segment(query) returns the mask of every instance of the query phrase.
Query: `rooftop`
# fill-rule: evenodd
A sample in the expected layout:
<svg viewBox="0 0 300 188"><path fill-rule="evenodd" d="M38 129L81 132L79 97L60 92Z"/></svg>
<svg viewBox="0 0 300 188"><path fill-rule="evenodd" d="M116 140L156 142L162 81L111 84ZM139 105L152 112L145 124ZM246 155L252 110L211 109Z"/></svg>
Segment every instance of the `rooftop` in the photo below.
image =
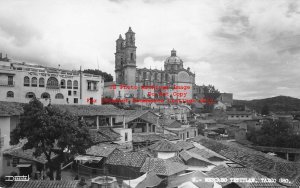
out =
<svg viewBox="0 0 300 188"><path fill-rule="evenodd" d="M120 138L121 137L120 134L116 133L111 127L102 127L99 129L89 129L90 135L91 135L91 139L94 144L105 142L109 142L118 141Z"/></svg>
<svg viewBox="0 0 300 188"><path fill-rule="evenodd" d="M183 164L171 161L158 158L147 158L145 162L140 171L142 172L146 172L153 171L155 174L160 175L166 176L170 176L177 173L182 172L187 169L187 166L183 165Z"/></svg>
<svg viewBox="0 0 300 188"><path fill-rule="evenodd" d="M155 143L148 147L151 150L159 152L177 152L181 150L182 150L182 148L171 142L165 139L161 140Z"/></svg>
<svg viewBox="0 0 300 188"><path fill-rule="evenodd" d="M142 167L146 158L148 157L147 154L146 154L142 152L123 152L119 150L115 150L108 158L106 162L106 164L113 165L123 166L134 167Z"/></svg>
<svg viewBox="0 0 300 188"><path fill-rule="evenodd" d="M89 155L96 156L107 157L118 147L110 144L99 144L97 145L91 146L90 148L86 150L86 154Z"/></svg>

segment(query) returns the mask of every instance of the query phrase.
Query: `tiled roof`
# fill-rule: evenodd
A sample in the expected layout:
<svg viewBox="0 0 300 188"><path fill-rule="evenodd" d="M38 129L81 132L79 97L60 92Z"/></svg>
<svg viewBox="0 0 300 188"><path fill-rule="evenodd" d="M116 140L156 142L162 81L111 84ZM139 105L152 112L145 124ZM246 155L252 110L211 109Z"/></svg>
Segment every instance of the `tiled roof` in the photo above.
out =
<svg viewBox="0 0 300 188"><path fill-rule="evenodd" d="M159 116L149 110L126 110L125 113L126 118L125 119L126 123L130 122L138 118L139 118L145 121L156 125L157 123L158 117Z"/></svg>
<svg viewBox="0 0 300 188"><path fill-rule="evenodd" d="M214 152L210 152L209 150L204 149L200 149L196 147L194 148L193 148L187 151L191 151L189 152L195 153L209 160L214 159L212 160L217 160L222 161L226 160L225 157L222 156Z"/></svg>
<svg viewBox="0 0 300 188"><path fill-rule="evenodd" d="M194 146L191 142L181 141L177 141L179 142L175 142L177 143L175 144L183 149L188 150L195 147Z"/></svg>
<svg viewBox="0 0 300 188"><path fill-rule="evenodd" d="M184 164L184 163L180 157L176 155L172 157L165 160L169 160L170 161L179 163Z"/></svg>
<svg viewBox="0 0 300 188"><path fill-rule="evenodd" d="M101 127L101 128L97 130L98 129L91 129L89 130L92 141L95 144L105 142L111 142L119 140L120 136L119 134L114 131L113 130L112 128L108 127Z"/></svg>
<svg viewBox="0 0 300 188"><path fill-rule="evenodd" d="M108 158L106 162L106 164L113 165L123 166L136 167L142 167L143 164L146 158L148 157L147 154L146 154L142 152L123 152L119 150L115 150Z"/></svg>
<svg viewBox="0 0 300 188"><path fill-rule="evenodd" d="M213 165L210 161L199 155L195 153L183 150L183 152L182 150L179 154L182 159L186 162L191 159L193 158L201 161L207 165L205 166L212 165Z"/></svg>
<svg viewBox="0 0 300 188"><path fill-rule="evenodd" d="M89 155L96 156L107 157L118 147L110 144L99 144L97 145L91 146L90 148L86 150L86 154Z"/></svg>
<svg viewBox="0 0 300 188"><path fill-rule="evenodd" d="M28 160L36 162L43 164L46 164L48 162L45 155L43 154L37 157L34 157L33 152L34 154L34 149L30 149L24 150L20 147L16 148L9 149L3 152L4 155L8 155L24 159L24 160ZM58 156L56 155L52 152L51 157L52 159Z"/></svg>
<svg viewBox="0 0 300 188"><path fill-rule="evenodd" d="M23 113L23 107L25 103L8 102L4 101L0 101L0 116L6 116L19 115Z"/></svg>
<svg viewBox="0 0 300 188"><path fill-rule="evenodd" d="M82 116L92 116L101 115L105 116L114 115L124 115L124 111L112 105L61 105L55 104L52 106L56 106L60 109L64 111L68 111L75 115Z"/></svg>
<svg viewBox="0 0 300 188"><path fill-rule="evenodd" d="M137 184L138 185L134 188L141 188L154 187L159 185L159 184L164 180L160 178L152 171L146 174L146 178L144 180Z"/></svg>
<svg viewBox="0 0 300 188"><path fill-rule="evenodd" d="M72 180L69 181L65 180L51 180L53 181L45 180L31 180L29 181L17 181L13 184L12 188L76 188L78 183L78 181Z"/></svg>
<svg viewBox="0 0 300 188"><path fill-rule="evenodd" d="M155 143L150 146L149 147L150 150L161 152L176 152L182 150L182 148L171 142L165 139L161 140Z"/></svg>
<svg viewBox="0 0 300 188"><path fill-rule="evenodd" d="M242 188L255 187L265 187L263 188L270 187L285 187L275 183L271 183L263 182L262 183L261 178L267 178L267 177L262 175L255 171L251 169L245 168L236 168L226 167L222 165L219 165L211 170L205 174L210 177L217 178L255 178L255 179L257 182L250 183L252 182L236 182L236 184ZM225 186L231 183L230 181L226 181L228 182L219 183L223 186Z"/></svg>
<svg viewBox="0 0 300 188"><path fill-rule="evenodd" d="M140 171L143 172L147 172L152 171L156 173L157 175L170 176L177 173L181 172L187 169L187 166L184 165L180 163L169 161L171 160L166 160L158 158L147 158L145 162Z"/></svg>
<svg viewBox="0 0 300 188"><path fill-rule="evenodd" d="M133 139L132 137L133 142L137 143L140 142L144 142L149 141L150 143L153 142L158 141L164 139L170 140L171 141L175 140L179 140L179 137L175 135L167 134L148 133L133 133L132 135Z"/></svg>
<svg viewBox="0 0 300 188"><path fill-rule="evenodd" d="M263 153L252 149L243 147L237 144L226 142L220 142L210 139L203 137L197 137L196 139L200 144L233 161L239 164L257 171L268 177L273 178L285 178L289 179L292 183L297 181L300 176L300 164L298 163L287 161L283 159Z"/></svg>
<svg viewBox="0 0 300 188"><path fill-rule="evenodd" d="M207 182L203 181L203 179L209 177L200 171L194 171L186 174L182 174L177 176L171 177L168 180L168 184L167 188L171 188L178 187L184 183L188 182L192 182L199 187L212 188L214 187L214 183L212 182Z"/></svg>
<svg viewBox="0 0 300 188"><path fill-rule="evenodd" d="M163 118L165 119L160 119L159 121L160 125L170 127L176 128L180 128L182 124L176 120L167 118Z"/></svg>

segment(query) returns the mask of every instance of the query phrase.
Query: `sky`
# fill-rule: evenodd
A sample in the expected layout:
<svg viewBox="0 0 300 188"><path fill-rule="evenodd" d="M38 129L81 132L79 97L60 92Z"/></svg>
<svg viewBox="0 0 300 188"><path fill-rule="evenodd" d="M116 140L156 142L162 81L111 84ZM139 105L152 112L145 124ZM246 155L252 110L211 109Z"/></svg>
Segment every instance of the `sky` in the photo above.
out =
<svg viewBox="0 0 300 188"><path fill-rule="evenodd" d="M55 67L79 70L80 66L84 69L100 69L114 75L114 64L115 42L120 33L124 36L130 26L136 34L137 58L137 67L141 67L163 69L164 60L170 55L170 51L174 48L179 56L184 62L184 68L190 67L192 72L196 72L196 81L198 85L211 84L221 91L233 93L234 99L256 99L284 95L300 98L300 1L296 0L27 0L0 0L0 51L11 59Z"/></svg>

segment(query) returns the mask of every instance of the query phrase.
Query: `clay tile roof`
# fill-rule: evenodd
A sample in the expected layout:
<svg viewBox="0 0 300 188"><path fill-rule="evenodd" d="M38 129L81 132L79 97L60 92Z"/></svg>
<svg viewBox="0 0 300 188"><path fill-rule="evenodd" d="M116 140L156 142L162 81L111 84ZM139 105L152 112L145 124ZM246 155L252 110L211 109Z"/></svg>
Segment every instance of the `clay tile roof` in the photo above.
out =
<svg viewBox="0 0 300 188"><path fill-rule="evenodd" d="M146 174L146 178L144 180L137 184L138 185L134 188L139 188L154 187L159 185L163 180L164 179L159 178L155 173L151 171L152 172L150 172Z"/></svg>
<svg viewBox="0 0 300 188"><path fill-rule="evenodd" d="M179 142L175 142L177 143L175 144L183 149L188 150L195 147L194 146L191 142L181 141L177 141Z"/></svg>
<svg viewBox="0 0 300 188"><path fill-rule="evenodd" d="M126 118L125 119L126 123L130 122L138 118L139 118L146 121L147 122L154 124L157 124L158 115L157 115L149 110L126 110L125 113Z"/></svg>
<svg viewBox="0 0 300 188"><path fill-rule="evenodd" d="M138 167L142 167L143 164L146 158L148 157L147 154L146 154L142 152L124 152L119 150L115 150L108 158L106 162L106 164L113 165L123 166Z"/></svg>
<svg viewBox="0 0 300 188"><path fill-rule="evenodd" d="M13 184L12 188L76 188L78 183L78 181L72 180L69 181L65 180L51 180L53 181L45 180L31 180L29 181L17 181Z"/></svg>
<svg viewBox="0 0 300 188"><path fill-rule="evenodd" d="M92 116L101 115L105 116L114 115L124 115L124 111L112 105L61 105L55 104L52 106L56 106L60 109L64 111L68 111L75 115L82 116Z"/></svg>
<svg viewBox="0 0 300 188"><path fill-rule="evenodd" d="M142 172L146 172L153 171L155 174L160 175L166 176L170 176L177 173L181 172L187 169L187 166L184 165L180 163L169 161L171 160L166 160L158 158L147 158L145 162L140 171Z"/></svg>
<svg viewBox="0 0 300 188"><path fill-rule="evenodd" d="M192 182L199 187L212 188L214 187L214 183L212 182L198 181L200 180L208 177L208 176L200 171L195 171L188 173L179 175L179 176L170 177L168 180L168 184L167 188L171 188L178 187L184 183L188 182Z"/></svg>
<svg viewBox="0 0 300 188"><path fill-rule="evenodd" d="M46 164L48 162L45 155L43 154L40 155L42 156L34 157L33 152L34 154L34 149L30 149L24 150L20 147L16 148L14 148L6 150L2 153L5 155L8 155L20 158L26 160L37 162L42 164ZM51 158L54 158L58 156L53 153L51 154Z"/></svg>
<svg viewBox="0 0 300 188"><path fill-rule="evenodd" d="M115 132L109 127L104 127L97 130L98 129L90 129L89 131L91 138L92 142L95 144L105 142L111 142L119 140L120 136L119 134Z"/></svg>
<svg viewBox="0 0 300 188"><path fill-rule="evenodd" d="M267 177L251 169L247 168L238 168L226 167L222 165L220 165L214 168L210 171L205 174L209 176L209 177L220 178L256 178L254 179L258 182L253 183L249 182L237 182L236 184L241 187L243 188L250 187L285 187L275 183L269 183L263 182L262 183L261 178L267 178ZM230 181L226 181L228 182L219 183L223 186L225 186L231 183Z"/></svg>
<svg viewBox="0 0 300 188"><path fill-rule="evenodd" d="M161 140L155 143L150 146L149 147L150 150L161 152L177 152L181 150L182 150L182 148L171 142L165 139L163 140Z"/></svg>
<svg viewBox="0 0 300 188"><path fill-rule="evenodd" d="M195 153L205 158L210 160L212 159L222 161L226 160L225 157L222 156L214 152L212 152L206 149L201 149L194 147L196 148L193 148L187 151L193 152L191 153Z"/></svg>
<svg viewBox="0 0 300 188"><path fill-rule="evenodd" d="M176 155L177 156L174 156L170 158L166 159L167 160L174 162L175 162L179 163L184 164L184 163L180 157Z"/></svg>
<svg viewBox="0 0 300 188"><path fill-rule="evenodd" d="M107 157L118 147L110 144L98 144L100 145L95 145L90 147L90 148L86 150L86 154L89 155L96 156Z"/></svg>
<svg viewBox="0 0 300 188"><path fill-rule="evenodd" d="M133 133L132 136L133 137L132 139L134 143L144 142L149 141L151 144L151 142L160 141L158 140L166 139L171 141L175 140L179 140L178 136L170 134L165 134L149 133Z"/></svg>
<svg viewBox="0 0 300 188"><path fill-rule="evenodd" d="M179 154L182 159L187 162L189 160L193 158L204 162L207 165L213 165L210 161L199 155L198 155L195 153L183 150L183 152L182 150Z"/></svg>

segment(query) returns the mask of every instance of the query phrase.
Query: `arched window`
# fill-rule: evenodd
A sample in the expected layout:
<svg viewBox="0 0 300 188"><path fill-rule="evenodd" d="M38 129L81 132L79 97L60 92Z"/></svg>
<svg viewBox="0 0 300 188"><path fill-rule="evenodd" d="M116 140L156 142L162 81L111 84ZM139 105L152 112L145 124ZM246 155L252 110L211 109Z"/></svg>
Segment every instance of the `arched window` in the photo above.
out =
<svg viewBox="0 0 300 188"><path fill-rule="evenodd" d="M78 82L79 81L75 80L73 82L73 89L78 89Z"/></svg>
<svg viewBox="0 0 300 188"><path fill-rule="evenodd" d="M25 96L25 98L31 98L35 97L35 94L32 92L27 92Z"/></svg>
<svg viewBox="0 0 300 188"><path fill-rule="evenodd" d="M63 94L59 93L58 92L55 96L55 99L64 99L64 98Z"/></svg>
<svg viewBox="0 0 300 188"><path fill-rule="evenodd" d="M65 80L63 78L61 81L61 88L65 88L66 86Z"/></svg>
<svg viewBox="0 0 300 188"><path fill-rule="evenodd" d="M7 97L10 98L14 98L14 92L12 91L8 91L7 93Z"/></svg>
<svg viewBox="0 0 300 188"><path fill-rule="evenodd" d="M49 88L58 89L59 87L57 78L53 77L50 77L47 81L47 88Z"/></svg>
<svg viewBox="0 0 300 188"><path fill-rule="evenodd" d="M43 78L39 78L39 87L44 87L45 85L45 79Z"/></svg>
<svg viewBox="0 0 300 188"><path fill-rule="evenodd" d="M69 80L67 82L67 87L68 89L72 89L72 82L73 81Z"/></svg>
<svg viewBox="0 0 300 188"><path fill-rule="evenodd" d="M24 86L29 86L30 84L30 80L28 76L25 76L24 79Z"/></svg>
<svg viewBox="0 0 300 188"><path fill-rule="evenodd" d="M31 86L33 87L37 87L37 78L36 77L32 77L31 80Z"/></svg>
<svg viewBox="0 0 300 188"><path fill-rule="evenodd" d="M50 94L46 92L45 92L41 94L41 98L44 99L49 99L50 98Z"/></svg>

